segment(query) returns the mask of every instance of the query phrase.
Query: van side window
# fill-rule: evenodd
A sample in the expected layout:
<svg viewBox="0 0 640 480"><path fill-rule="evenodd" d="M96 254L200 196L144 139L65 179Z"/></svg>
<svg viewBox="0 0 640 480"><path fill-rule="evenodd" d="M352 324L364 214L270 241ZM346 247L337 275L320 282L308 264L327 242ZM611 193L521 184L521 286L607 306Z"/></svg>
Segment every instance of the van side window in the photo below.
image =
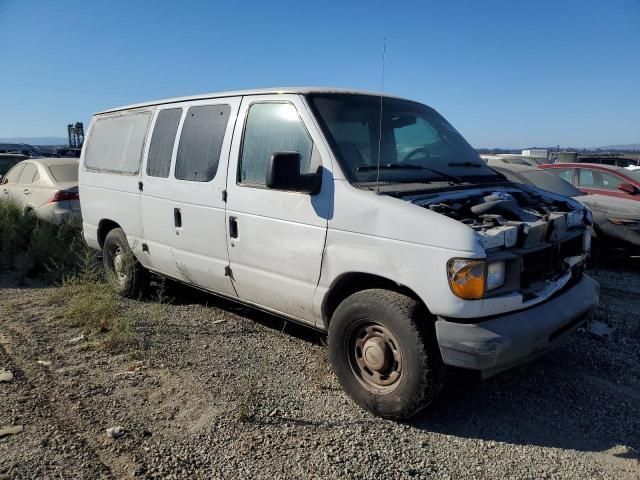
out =
<svg viewBox="0 0 640 480"><path fill-rule="evenodd" d="M90 170L95 170L131 174L135 174L139 172L144 143L151 116L151 111L138 111L97 118L92 125L86 146L85 159L85 167Z"/></svg>
<svg viewBox="0 0 640 480"><path fill-rule="evenodd" d="M206 105L190 107L187 113L180 138L176 159L175 174L175 179L204 182L212 180L217 172L222 145L230 113L230 105Z"/></svg>
<svg viewBox="0 0 640 480"><path fill-rule="evenodd" d="M318 161L311 162L313 144L294 106L289 103L257 103L250 106L247 117L241 154L239 179L240 183L256 185L266 185L267 162L274 152L294 151L300 153L301 159L301 173L309 173L310 169L318 166Z"/></svg>
<svg viewBox="0 0 640 480"><path fill-rule="evenodd" d="M182 108L174 108L160 111L157 117L150 144L148 156L146 172L148 176L167 178L169 174L173 149L179 123L182 113Z"/></svg>

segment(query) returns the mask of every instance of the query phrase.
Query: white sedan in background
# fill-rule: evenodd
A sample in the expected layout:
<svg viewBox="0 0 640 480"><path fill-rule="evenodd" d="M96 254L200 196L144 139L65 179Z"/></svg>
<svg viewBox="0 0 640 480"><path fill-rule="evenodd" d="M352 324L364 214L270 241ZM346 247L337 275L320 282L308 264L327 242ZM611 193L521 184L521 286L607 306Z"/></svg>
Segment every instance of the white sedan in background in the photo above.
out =
<svg viewBox="0 0 640 480"><path fill-rule="evenodd" d="M57 224L67 221L77 222L81 225L81 214L78 189L78 159L44 158L31 158L15 165L0 181L0 199L11 199L27 211L31 211L41 218Z"/></svg>

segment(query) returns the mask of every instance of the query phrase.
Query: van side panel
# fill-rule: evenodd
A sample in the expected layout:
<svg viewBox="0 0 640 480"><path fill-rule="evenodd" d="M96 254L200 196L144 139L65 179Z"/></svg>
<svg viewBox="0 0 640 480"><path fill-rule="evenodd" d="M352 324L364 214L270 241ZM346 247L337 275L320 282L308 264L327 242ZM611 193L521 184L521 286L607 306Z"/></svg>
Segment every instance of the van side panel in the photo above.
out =
<svg viewBox="0 0 640 480"><path fill-rule="evenodd" d="M144 230L144 240L149 249L138 257L143 264L153 270L203 288L230 296L236 296L229 278L224 272L229 263L227 250L224 191L226 187L227 168L232 134L241 98L223 98L163 105L157 111L181 108L183 112L173 149L171 167L167 177L153 176L154 172L148 173L149 154L145 155L145 161L142 176L144 189L141 195ZM219 149L216 170L201 178L202 170L196 165L205 155ZM213 148L206 141L212 136L218 137ZM199 129L197 121L189 125L199 114L203 120ZM212 115L220 121L203 121L209 115ZM184 149L182 153L184 162L180 163L180 147ZM205 144L201 132L206 133Z"/></svg>
<svg viewBox="0 0 640 480"><path fill-rule="evenodd" d="M158 108L155 113L148 135L140 179L144 189L140 192L142 227L144 242L148 248L137 257L144 267L171 277L177 277L177 269L171 246L173 238L176 234L173 228L173 207L170 199L171 191L171 180L168 173L160 174L154 171L155 176L146 174L149 167L149 151L153 142L153 135L157 128L158 116L165 110ZM179 117L177 121L174 143L171 148L170 169L173 163L180 125L185 111L179 105L178 109Z"/></svg>
<svg viewBox="0 0 640 480"><path fill-rule="evenodd" d="M98 229L101 221L108 220L115 222L124 230L134 251L139 252L142 232L141 225L139 189L138 184L140 167L145 140L153 109L147 108L130 112L118 112L117 114L93 116L80 160L79 179L79 188L85 240L93 248L100 248L98 237ZM101 122L108 118L112 123L106 128L101 128ZM110 128L120 121L122 128ZM136 117L134 122L128 122L128 116ZM105 151L105 146L114 146Z"/></svg>

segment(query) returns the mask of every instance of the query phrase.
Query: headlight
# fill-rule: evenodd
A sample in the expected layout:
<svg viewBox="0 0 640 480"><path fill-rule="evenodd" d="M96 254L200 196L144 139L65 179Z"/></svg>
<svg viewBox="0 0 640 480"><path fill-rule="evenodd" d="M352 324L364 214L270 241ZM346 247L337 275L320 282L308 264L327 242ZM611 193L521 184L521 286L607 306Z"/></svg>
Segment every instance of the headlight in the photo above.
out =
<svg viewBox="0 0 640 480"><path fill-rule="evenodd" d="M500 287L504 285L505 281L505 272L506 270L504 261L497 261L489 264L487 268L486 290L490 291Z"/></svg>
<svg viewBox="0 0 640 480"><path fill-rule="evenodd" d="M451 259L448 263L448 279L450 287L453 293L460 298L465 299L482 299L486 291L490 291L498 288L504 285L505 279L506 265L504 261L493 262L488 264L485 260L471 259Z"/></svg>
<svg viewBox="0 0 640 480"><path fill-rule="evenodd" d="M450 287L453 293L460 298L465 299L479 299L483 297L485 291L486 273L486 263L484 260L462 259L450 259L447 266L448 279Z"/></svg>

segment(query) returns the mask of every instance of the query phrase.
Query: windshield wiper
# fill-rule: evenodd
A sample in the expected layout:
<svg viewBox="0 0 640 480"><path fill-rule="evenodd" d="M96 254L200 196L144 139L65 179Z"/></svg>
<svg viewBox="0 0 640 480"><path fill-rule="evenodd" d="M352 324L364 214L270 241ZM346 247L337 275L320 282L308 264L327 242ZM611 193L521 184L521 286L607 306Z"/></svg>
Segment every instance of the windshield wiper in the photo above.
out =
<svg viewBox="0 0 640 480"><path fill-rule="evenodd" d="M410 164L388 163L390 164L372 165L360 165L356 167L356 171L370 171L380 169L380 170L391 169L423 170L425 170L433 173L444 179L457 183L464 183L464 181L459 177L442 172L431 168L418 165ZM438 178L431 178L429 179L420 179L415 181L432 181Z"/></svg>
<svg viewBox="0 0 640 480"><path fill-rule="evenodd" d="M407 164L389 163L390 164L370 165L358 165L356 168L357 171L366 171L377 170L378 168L383 169L422 169L423 167L416 165L411 164Z"/></svg>
<svg viewBox="0 0 640 480"><path fill-rule="evenodd" d="M480 168L487 165L481 164L483 163L466 161L464 162L456 162L448 163L448 166L453 167L478 168ZM502 180L506 180L506 177L501 173L493 169L489 168L491 170L497 175L494 175L498 177ZM477 179L479 177L473 177ZM491 176L486 176L489 177Z"/></svg>
<svg viewBox="0 0 640 480"><path fill-rule="evenodd" d="M448 163L448 166L453 167L470 167L479 168L483 166L481 163L475 162L466 161L464 162L458 162Z"/></svg>

